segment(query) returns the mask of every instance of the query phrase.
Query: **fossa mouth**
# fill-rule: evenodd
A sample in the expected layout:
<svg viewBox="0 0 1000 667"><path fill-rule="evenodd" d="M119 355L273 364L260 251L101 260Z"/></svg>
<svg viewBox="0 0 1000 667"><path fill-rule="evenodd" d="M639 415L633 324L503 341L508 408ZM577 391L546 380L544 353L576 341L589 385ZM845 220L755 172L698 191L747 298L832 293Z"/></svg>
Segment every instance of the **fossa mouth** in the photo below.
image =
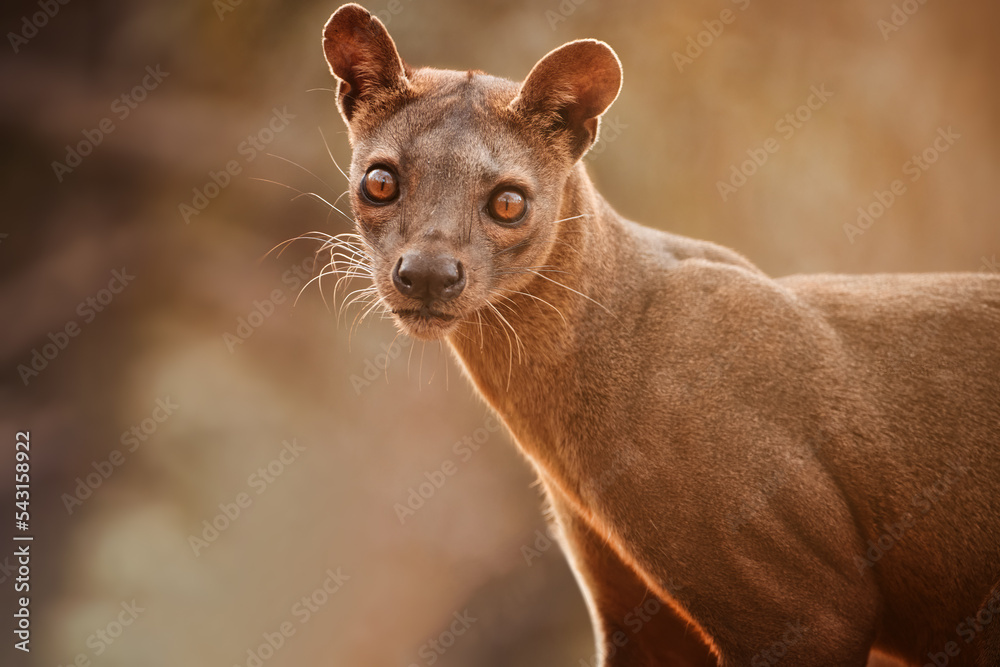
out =
<svg viewBox="0 0 1000 667"><path fill-rule="evenodd" d="M457 316L437 311L427 307L423 307L419 309L396 309L391 312L401 319L428 322L433 322L445 324L455 320Z"/></svg>
<svg viewBox="0 0 1000 667"><path fill-rule="evenodd" d="M414 338L427 341L440 340L449 334L457 325L458 319L456 315L441 312L425 306L418 309L393 309L392 313L406 334Z"/></svg>

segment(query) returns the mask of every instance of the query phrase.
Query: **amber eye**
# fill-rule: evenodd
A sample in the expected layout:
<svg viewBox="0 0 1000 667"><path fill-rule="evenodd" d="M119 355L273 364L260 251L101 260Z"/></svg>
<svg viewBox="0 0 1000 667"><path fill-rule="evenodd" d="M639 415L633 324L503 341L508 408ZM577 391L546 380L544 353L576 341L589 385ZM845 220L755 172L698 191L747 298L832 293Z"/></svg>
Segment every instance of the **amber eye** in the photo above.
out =
<svg viewBox="0 0 1000 667"><path fill-rule="evenodd" d="M367 172L362 181L362 191L367 198L374 203L383 204L390 202L398 195L398 184L396 176L388 170L382 167L374 167Z"/></svg>
<svg viewBox="0 0 1000 667"><path fill-rule="evenodd" d="M488 204L488 212L496 221L507 224L515 223L523 217L527 208L527 203L523 194L519 190L507 188L496 191L491 197Z"/></svg>

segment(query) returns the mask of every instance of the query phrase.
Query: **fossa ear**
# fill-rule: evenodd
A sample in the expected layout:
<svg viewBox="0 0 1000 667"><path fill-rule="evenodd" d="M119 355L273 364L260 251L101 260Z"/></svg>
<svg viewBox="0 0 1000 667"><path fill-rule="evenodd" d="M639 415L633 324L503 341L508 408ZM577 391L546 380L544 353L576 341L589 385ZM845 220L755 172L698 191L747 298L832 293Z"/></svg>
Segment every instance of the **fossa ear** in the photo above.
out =
<svg viewBox="0 0 1000 667"><path fill-rule="evenodd" d="M377 106L388 98L408 90L407 67L400 57L393 41L382 22L361 6L353 3L341 6L331 17L324 28L323 46L326 58L332 72L340 81L338 93L338 104L345 120L350 124L358 109L363 105L370 104Z"/></svg>
<svg viewBox="0 0 1000 667"><path fill-rule="evenodd" d="M597 139L600 117L618 96L622 81L622 68L617 55L606 43L595 40L577 40L566 44L552 51L535 65L522 85L518 95L511 103L511 108L519 114L537 117L554 132L568 132L571 157L575 160L581 158Z"/></svg>

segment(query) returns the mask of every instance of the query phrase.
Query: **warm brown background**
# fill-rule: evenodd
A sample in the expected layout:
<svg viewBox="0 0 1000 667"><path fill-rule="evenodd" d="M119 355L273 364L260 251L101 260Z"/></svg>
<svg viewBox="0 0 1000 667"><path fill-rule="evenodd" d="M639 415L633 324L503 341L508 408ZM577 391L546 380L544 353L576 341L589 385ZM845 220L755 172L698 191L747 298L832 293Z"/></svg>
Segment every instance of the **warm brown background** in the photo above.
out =
<svg viewBox="0 0 1000 667"><path fill-rule="evenodd" d="M593 654L585 610L569 571L554 547L527 564L521 547L534 544L543 525L531 473L504 434L494 434L468 462L454 455L453 444L484 426L487 412L437 345L409 347L367 387L351 383L395 336L390 322L365 322L348 337L355 310L338 324L312 286L294 308L287 301L231 354L222 337L275 289L294 297L281 275L316 247L302 241L281 257L262 258L275 243L312 230L340 233L350 224L320 203L256 177L335 200L347 186L323 148L321 130L342 166L350 154L320 46L320 30L336 3L243 0L220 18L211 2L71 1L15 55L7 39L0 45L3 216L0 226L0 437L1 517L9 516L13 433L31 428L33 446L34 652L3 664L65 666L81 653L102 666L247 665L247 651L289 619L297 630L266 666L352 665L405 667L430 664L418 651L465 609L478 619L436 665L576 666ZM384 15L404 57L413 64L480 69L519 80L545 51L576 37L600 37L617 49L625 69L624 92L609 113L604 146L587 163L601 190L622 213L647 224L735 247L769 272L995 270L1000 247L998 93L1000 7L994 1L927 2L886 41L876 23L894 11L890 0L703 2L544 2L401 0L366 4ZM866 233L849 242L843 228L902 172L905 161L931 145L941 126L962 136ZM727 203L721 200L715 184L776 132L774 123L806 101L814 84L834 94ZM60 498L118 448L121 434L149 417L164 396L182 406L70 516ZM186 539L244 490L254 504L197 558ZM109 115L117 128L60 184L50 164ZM177 209L233 158L244 171L188 225ZM27 388L16 370L72 319L83 329ZM458 471L402 526L393 507L449 458ZM84 324L75 309L123 266L136 278L93 322ZM247 478L294 438L307 449L261 495L247 486ZM338 565L351 579L304 625L290 611ZM296 116L267 148L275 157L260 155L248 164L236 147L267 124L275 106ZM736 18L681 74L671 58L727 7ZM114 116L110 104L158 64L170 75L123 121ZM146 610L100 657L86 643L133 599ZM0 29L19 32L36 3L6 2Z"/></svg>

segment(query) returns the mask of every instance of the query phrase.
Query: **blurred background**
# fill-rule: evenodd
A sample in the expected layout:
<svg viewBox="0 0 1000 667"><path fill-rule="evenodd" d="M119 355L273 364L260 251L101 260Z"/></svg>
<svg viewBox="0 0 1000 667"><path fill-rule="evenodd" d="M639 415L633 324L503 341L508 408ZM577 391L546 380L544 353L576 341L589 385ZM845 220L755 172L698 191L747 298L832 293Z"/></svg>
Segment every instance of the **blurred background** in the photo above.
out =
<svg viewBox="0 0 1000 667"><path fill-rule="evenodd" d="M32 650L29 656L10 649L12 552L6 523L0 561L5 620L2 664L127 666L498 665L592 665L593 643L582 599L561 554L547 537L534 476L442 348L398 339L391 324L350 309L338 319L329 284L307 286L317 242L299 240L279 255L268 250L300 234L348 232L351 222L306 192L333 203L344 191L349 148L320 44L321 28L338 3L237 0L154 2L135 0L11 0L0 11L0 136L4 212L0 223L0 455L3 513L13 506L14 433L31 430ZM599 189L620 212L645 224L734 247L768 272L1000 271L998 91L1000 6L993 2L718 0L713 2L376 0L364 4L383 19L409 64L485 71L520 81L542 54L571 39L593 36L610 42L624 62L624 90L605 118L603 138L586 160Z"/></svg>

